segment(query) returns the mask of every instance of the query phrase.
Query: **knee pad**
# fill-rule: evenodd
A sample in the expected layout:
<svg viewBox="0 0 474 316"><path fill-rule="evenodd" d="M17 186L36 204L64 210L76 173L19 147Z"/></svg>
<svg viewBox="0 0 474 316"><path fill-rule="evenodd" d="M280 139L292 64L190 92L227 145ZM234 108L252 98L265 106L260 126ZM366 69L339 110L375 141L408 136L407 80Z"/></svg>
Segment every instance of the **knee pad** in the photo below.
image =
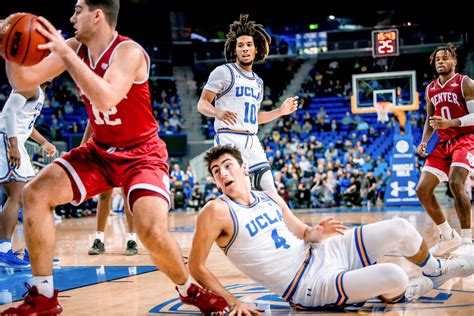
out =
<svg viewBox="0 0 474 316"><path fill-rule="evenodd" d="M251 174L251 184L253 189L260 191L265 191L269 190L272 191L276 191L274 183L272 174L271 173L271 168L267 166L260 169Z"/></svg>

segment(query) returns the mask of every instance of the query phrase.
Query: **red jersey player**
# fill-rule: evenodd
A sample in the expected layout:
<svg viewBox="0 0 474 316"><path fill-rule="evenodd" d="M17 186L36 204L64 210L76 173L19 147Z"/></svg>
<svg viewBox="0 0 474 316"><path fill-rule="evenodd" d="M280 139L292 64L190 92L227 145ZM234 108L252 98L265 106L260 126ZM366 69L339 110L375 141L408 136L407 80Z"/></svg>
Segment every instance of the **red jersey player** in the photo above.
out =
<svg viewBox="0 0 474 316"><path fill-rule="evenodd" d="M416 189L418 197L426 210L439 229L440 233L440 239L431 250L432 254L440 256L451 252L455 255L461 256L473 253L471 225L471 205L469 197L465 189L465 181L474 168L474 82L468 77L455 72L457 61L454 45L449 44L438 48L431 54L430 61L434 64L439 77L428 85L426 89L426 96L427 120L424 127L422 141L417 150L421 156L426 156L426 149L427 143L436 129L440 140L433 151L428 156ZM461 236L450 226L442 212L439 204L434 195L434 189L442 181L449 181L449 185L455 200L455 208L461 224Z"/></svg>
<svg viewBox="0 0 474 316"><path fill-rule="evenodd" d="M7 75L13 87L18 90L28 89L67 70L82 93L94 134L92 139L46 167L24 188L24 220L27 246L30 252L32 270L34 281L23 304L3 313L27 315L59 314L62 310L57 298L59 292L53 288L52 266L55 238L55 229L52 211L56 205L72 202L79 203L88 198L113 187L124 187L133 214L137 233L143 244L148 249L155 265L176 284L181 297L184 302L198 306L202 311L222 311L226 305L225 300L192 284L182 258L179 246L168 230L167 218L170 201L166 145L157 136L158 126L152 114L148 84L150 61L147 54L139 44L119 34L115 31L119 9L119 0L78 0L71 21L76 31L75 37L65 42L60 32L44 18L39 18L42 26L39 30L49 41L38 48L48 50L52 53L38 64L30 67L23 67L6 61ZM0 24L0 30L6 29Z"/></svg>

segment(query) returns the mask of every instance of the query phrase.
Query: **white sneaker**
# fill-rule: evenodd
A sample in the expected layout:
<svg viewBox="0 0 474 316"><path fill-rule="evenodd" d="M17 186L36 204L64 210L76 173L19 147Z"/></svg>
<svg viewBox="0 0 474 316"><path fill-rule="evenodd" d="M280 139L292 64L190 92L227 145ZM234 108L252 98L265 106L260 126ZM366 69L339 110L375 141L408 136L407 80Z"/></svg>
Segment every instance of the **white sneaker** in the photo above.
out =
<svg viewBox="0 0 474 316"><path fill-rule="evenodd" d="M440 268L432 275L423 274L432 280L434 288L438 288L445 282L449 279L456 277L465 277L474 274L474 255L461 257L443 260L444 259L439 259L440 263Z"/></svg>
<svg viewBox="0 0 474 316"><path fill-rule="evenodd" d="M462 242L460 247L458 248L453 252L452 253L453 256L460 257L472 255L474 255L474 245L472 244L472 240L469 238L462 238Z"/></svg>
<svg viewBox="0 0 474 316"><path fill-rule="evenodd" d="M441 233L440 238L436 244L430 249L430 253L434 256L442 256L449 253L457 248L461 245L461 238L459 234L453 229L452 232L452 239L448 239L442 234Z"/></svg>
<svg viewBox="0 0 474 316"><path fill-rule="evenodd" d="M411 279L410 278L409 284L405 291L405 297L406 301L413 301L417 299L421 296L427 293L431 290L433 289L433 281L429 278L425 276L421 276Z"/></svg>

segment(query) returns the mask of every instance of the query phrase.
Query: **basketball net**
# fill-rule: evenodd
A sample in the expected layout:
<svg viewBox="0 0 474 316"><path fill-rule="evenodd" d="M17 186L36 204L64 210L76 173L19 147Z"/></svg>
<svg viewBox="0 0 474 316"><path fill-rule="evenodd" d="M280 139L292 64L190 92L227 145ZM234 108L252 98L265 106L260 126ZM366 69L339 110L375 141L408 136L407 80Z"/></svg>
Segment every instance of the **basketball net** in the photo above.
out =
<svg viewBox="0 0 474 316"><path fill-rule="evenodd" d="M374 105L374 106L376 110L378 119L377 120L383 123L389 121L389 116L388 114L390 110L391 102L376 102Z"/></svg>

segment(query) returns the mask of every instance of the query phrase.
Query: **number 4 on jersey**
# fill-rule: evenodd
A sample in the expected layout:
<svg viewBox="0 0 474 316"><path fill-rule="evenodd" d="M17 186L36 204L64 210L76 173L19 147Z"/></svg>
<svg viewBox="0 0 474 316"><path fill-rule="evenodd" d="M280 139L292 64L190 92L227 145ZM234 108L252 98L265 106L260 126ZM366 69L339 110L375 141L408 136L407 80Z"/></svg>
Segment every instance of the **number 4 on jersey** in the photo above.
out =
<svg viewBox="0 0 474 316"><path fill-rule="evenodd" d="M276 229L273 229L271 233L272 238L275 244L276 249L282 247L285 249L287 249L291 247L286 243L286 239L282 237L279 236Z"/></svg>

